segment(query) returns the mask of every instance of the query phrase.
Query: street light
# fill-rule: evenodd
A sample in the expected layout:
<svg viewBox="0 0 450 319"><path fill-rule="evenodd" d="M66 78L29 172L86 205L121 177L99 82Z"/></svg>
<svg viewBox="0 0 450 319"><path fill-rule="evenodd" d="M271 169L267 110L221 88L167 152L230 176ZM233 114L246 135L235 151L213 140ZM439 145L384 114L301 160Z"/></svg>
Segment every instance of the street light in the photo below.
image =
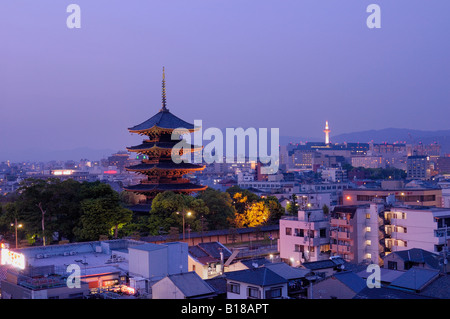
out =
<svg viewBox="0 0 450 319"><path fill-rule="evenodd" d="M191 216L192 214L189 210L187 213L184 209L181 213L183 220L183 242L185 239L185 216L188 215L186 216ZM180 212L177 212L177 214L180 214Z"/></svg>
<svg viewBox="0 0 450 319"><path fill-rule="evenodd" d="M18 237L17 232L19 227L20 228L24 225L20 224L17 224L17 218L15 218L15 222L10 224L13 227L15 227L15 236L16 246L16 250L18 247Z"/></svg>

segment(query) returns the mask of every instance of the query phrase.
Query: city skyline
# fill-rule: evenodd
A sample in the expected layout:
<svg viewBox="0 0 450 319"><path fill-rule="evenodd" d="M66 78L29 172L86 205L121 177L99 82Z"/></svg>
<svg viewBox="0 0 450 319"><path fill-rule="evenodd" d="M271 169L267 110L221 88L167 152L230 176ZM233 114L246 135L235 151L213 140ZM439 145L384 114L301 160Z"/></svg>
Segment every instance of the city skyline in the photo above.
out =
<svg viewBox="0 0 450 319"><path fill-rule="evenodd" d="M141 119L155 113L161 106L161 70L166 67L167 107L176 115L190 122L200 118L206 127L278 127L282 136L316 137L322 142L324 122L329 120L332 140L334 135L374 129L378 130L392 127L432 131L448 129L450 94L448 89L450 44L443 39L450 23L446 17L450 4L441 0L430 7L423 1L377 1L382 10L382 29L368 29L366 23L368 2L352 1L323 1L319 4L306 1L288 1L274 5L274 1L211 3L200 1L138 4L100 1L77 1L81 8L82 22L80 29L68 29L66 25L66 4L56 4L43 0L38 3L17 2L0 4L0 33L5 49L1 51L0 100L2 118L0 148L5 157L12 152L32 155L37 150L66 150L80 148L120 150L135 144L139 139L128 133L127 128Z"/></svg>

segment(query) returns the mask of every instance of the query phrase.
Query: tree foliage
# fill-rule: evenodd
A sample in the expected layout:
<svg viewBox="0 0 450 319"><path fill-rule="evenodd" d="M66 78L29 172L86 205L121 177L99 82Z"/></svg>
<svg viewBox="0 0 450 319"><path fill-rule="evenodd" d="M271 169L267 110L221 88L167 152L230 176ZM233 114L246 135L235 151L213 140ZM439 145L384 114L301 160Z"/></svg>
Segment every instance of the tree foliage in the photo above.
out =
<svg viewBox="0 0 450 319"><path fill-rule="evenodd" d="M9 203L5 204L0 217L0 228L8 233L8 226L16 219L23 224L21 231L22 237L31 238L46 238L46 241L66 239L72 241L94 239L94 234L109 234L112 227L115 231L115 236L120 227L130 219L131 212L123 210L118 194L108 185L100 182L86 182L80 183L71 179L63 181L56 179L28 179L23 181L17 193L17 197ZM42 223L46 231L43 231ZM106 232L102 229L108 228Z"/></svg>

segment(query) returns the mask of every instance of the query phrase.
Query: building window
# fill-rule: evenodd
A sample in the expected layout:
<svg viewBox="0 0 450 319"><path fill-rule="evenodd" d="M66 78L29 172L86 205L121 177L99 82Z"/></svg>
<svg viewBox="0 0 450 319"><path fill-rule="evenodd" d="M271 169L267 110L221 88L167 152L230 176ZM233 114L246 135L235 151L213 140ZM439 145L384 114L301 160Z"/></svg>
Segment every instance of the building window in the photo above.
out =
<svg viewBox="0 0 450 319"><path fill-rule="evenodd" d="M248 287L247 290L247 297L250 299L260 299L260 292L258 288L254 287Z"/></svg>
<svg viewBox="0 0 450 319"><path fill-rule="evenodd" d="M327 236L327 229L325 228L323 228L319 230L319 234L320 238L326 238Z"/></svg>
<svg viewBox="0 0 450 319"><path fill-rule="evenodd" d="M331 249L331 248L330 244L323 244L325 245L321 245L320 248L320 252L323 253L329 252Z"/></svg>
<svg viewBox="0 0 450 319"><path fill-rule="evenodd" d="M285 231L285 234L288 235L292 235L292 228L288 227L287 227Z"/></svg>
<svg viewBox="0 0 450 319"><path fill-rule="evenodd" d="M370 213L367 213L366 215L366 219L370 219Z"/></svg>
<svg viewBox="0 0 450 319"><path fill-rule="evenodd" d="M300 237L304 237L304 231L305 230L296 228L294 232L294 235Z"/></svg>
<svg viewBox="0 0 450 319"><path fill-rule="evenodd" d="M371 227L368 226L365 228L366 232L371 232Z"/></svg>
<svg viewBox="0 0 450 319"><path fill-rule="evenodd" d="M236 283L231 283L233 282L229 283L228 283L227 287L227 291L232 293L239 294L240 294L240 284Z"/></svg>
<svg viewBox="0 0 450 319"><path fill-rule="evenodd" d="M266 291L266 299L282 298L282 287L276 287Z"/></svg>
<svg viewBox="0 0 450 319"><path fill-rule="evenodd" d="M397 262L392 261L388 261L388 269L395 270L397 270Z"/></svg>

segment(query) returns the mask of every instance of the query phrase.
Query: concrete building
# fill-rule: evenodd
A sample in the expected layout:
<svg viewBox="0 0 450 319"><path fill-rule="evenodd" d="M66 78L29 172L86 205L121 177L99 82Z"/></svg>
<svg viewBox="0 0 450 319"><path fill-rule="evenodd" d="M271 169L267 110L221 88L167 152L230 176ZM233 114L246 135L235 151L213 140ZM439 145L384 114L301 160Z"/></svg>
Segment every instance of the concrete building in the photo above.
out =
<svg viewBox="0 0 450 319"><path fill-rule="evenodd" d="M338 206L331 212L330 221L330 229L331 253L333 256L337 255L342 257L347 261L357 263L365 261L378 264L380 256L384 251L379 242L381 235L378 228L382 221L379 215L384 208L384 204L372 203L372 204L353 206Z"/></svg>
<svg viewBox="0 0 450 319"><path fill-rule="evenodd" d="M296 217L287 216L279 220L280 228L280 238L278 242L280 258L293 266L298 266L304 262L308 262L327 259L330 257L330 248L329 225L328 216L325 216L322 209L309 210L299 211Z"/></svg>
<svg viewBox="0 0 450 319"><path fill-rule="evenodd" d="M347 171L342 169L336 168L325 168L327 169L322 169L321 174L322 179L326 182L339 183L346 183L348 182Z"/></svg>
<svg viewBox="0 0 450 319"><path fill-rule="evenodd" d="M381 156L371 156L367 155L369 156L355 156L351 158L351 164L353 167L374 168L384 168L386 167L386 163L383 157Z"/></svg>
<svg viewBox="0 0 450 319"><path fill-rule="evenodd" d="M348 183L333 183L330 182L326 183L321 183L301 184L300 187L299 193L310 193L325 194L325 193L329 194L330 203L329 207L332 206L339 205L344 189L345 191L349 187Z"/></svg>
<svg viewBox="0 0 450 319"><path fill-rule="evenodd" d="M110 241L99 241L59 245L40 246L9 250L5 247L2 248L2 263L0 269L2 297L39 299L60 298L80 298L90 293L102 290L121 288L127 285L128 259L128 249L145 243L132 240L112 240ZM69 288L66 281L73 272L78 268L82 289ZM16 263L19 256L22 263Z"/></svg>
<svg viewBox="0 0 450 319"><path fill-rule="evenodd" d="M379 188L365 188L345 189L342 193L342 202L344 206L351 205L369 204L376 200L380 199L386 201L389 196L393 196L392 200L408 205L417 205L441 207L442 203L442 189L438 188L406 188L389 189Z"/></svg>
<svg viewBox="0 0 450 319"><path fill-rule="evenodd" d="M133 288L150 293L153 284L168 275L179 274L184 272L188 272L188 247L187 243L179 242L171 242L163 244L158 244L148 243L128 248L129 254L129 267L130 283Z"/></svg>
<svg viewBox="0 0 450 319"><path fill-rule="evenodd" d="M410 179L418 179L425 180L430 178L431 174L430 170L429 157L427 156L422 156L418 155L416 156L408 156L407 161L407 178Z"/></svg>
<svg viewBox="0 0 450 319"><path fill-rule="evenodd" d="M388 252L394 252L416 248L422 249L431 252L437 253L441 252L446 243L446 239L450 237L449 231L447 230L447 238L445 233L446 226L450 225L450 209L432 207L412 206L394 206L384 211L384 217L385 247Z"/></svg>

